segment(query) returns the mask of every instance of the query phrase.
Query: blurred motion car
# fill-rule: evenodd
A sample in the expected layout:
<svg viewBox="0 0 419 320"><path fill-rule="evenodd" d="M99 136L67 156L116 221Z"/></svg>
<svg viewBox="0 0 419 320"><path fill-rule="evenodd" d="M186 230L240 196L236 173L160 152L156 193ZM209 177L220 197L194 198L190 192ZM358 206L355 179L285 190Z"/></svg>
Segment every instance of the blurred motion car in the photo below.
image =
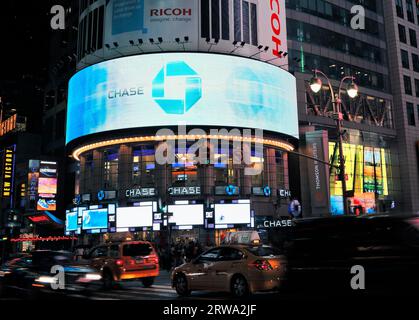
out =
<svg viewBox="0 0 419 320"><path fill-rule="evenodd" d="M59 251L39 250L15 259L10 260L1 266L0 271L0 295L6 295L13 292L28 298L34 298L42 294L48 294L57 291L52 289L52 284L59 284L59 277L51 272L53 266L61 266L64 272L62 286L58 291L63 292L68 292L87 293L91 290L93 290L99 286L101 277L96 271L88 266L73 262L71 252Z"/></svg>
<svg viewBox="0 0 419 320"><path fill-rule="evenodd" d="M144 287L149 287L153 285L155 279L159 274L159 261L157 253L150 242L144 241L122 241L105 244L94 247L84 258L88 260L91 267L101 273L104 289L112 289L118 282L125 280L141 280Z"/></svg>
<svg viewBox="0 0 419 320"><path fill-rule="evenodd" d="M342 216L326 218L308 218L295 221L295 225L289 237L283 244L284 252L287 258L288 264L285 287L290 290L303 291L324 291L349 294L365 292L376 293L406 294L419 288L419 217L412 215L377 214L357 217L353 216ZM352 290L351 281L356 274L350 271L355 266L361 266L365 272L365 290Z"/></svg>
<svg viewBox="0 0 419 320"><path fill-rule="evenodd" d="M285 258L280 251L272 247L264 245L241 245L225 245L213 248L203 253L191 262L182 265L174 269L171 275L172 286L180 296L187 296L193 291L201 290L219 292L229 292L235 297L240 298L252 293L260 291L267 291L279 289L286 269L286 262Z"/></svg>

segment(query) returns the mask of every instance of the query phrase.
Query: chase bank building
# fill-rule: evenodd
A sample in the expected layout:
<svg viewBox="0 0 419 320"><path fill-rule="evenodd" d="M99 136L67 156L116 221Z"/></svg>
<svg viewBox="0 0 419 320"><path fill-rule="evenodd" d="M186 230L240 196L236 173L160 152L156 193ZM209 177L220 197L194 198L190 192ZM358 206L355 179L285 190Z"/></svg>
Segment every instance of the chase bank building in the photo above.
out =
<svg viewBox="0 0 419 320"><path fill-rule="evenodd" d="M66 233L97 233L110 235L125 232L142 232L152 236L168 229L172 237L185 237L220 242L227 230L255 228L259 220L274 219L286 216L290 193L288 153L297 147L298 133L296 79L282 67L287 65L285 0L262 1L252 0L98 0L81 2L79 21L78 72L70 79L67 111L66 142L68 153L78 164L74 203L67 212Z"/></svg>

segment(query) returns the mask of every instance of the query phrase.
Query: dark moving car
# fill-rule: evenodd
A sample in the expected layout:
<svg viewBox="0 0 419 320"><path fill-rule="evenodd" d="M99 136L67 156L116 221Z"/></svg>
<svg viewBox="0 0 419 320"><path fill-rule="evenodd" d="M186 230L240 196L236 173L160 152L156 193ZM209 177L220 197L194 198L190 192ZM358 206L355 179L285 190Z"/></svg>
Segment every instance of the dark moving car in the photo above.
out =
<svg viewBox="0 0 419 320"><path fill-rule="evenodd" d="M5 263L0 269L0 296L8 294L20 294L27 298L34 298L41 294L61 292L68 292L87 293L89 289L94 289L99 286L101 277L96 271L88 266L75 263L71 253L60 251L40 250L42 251L36 251L18 258L13 259ZM60 284L57 277L51 272L52 266L60 266L65 271L61 288L54 290L51 285L54 284Z"/></svg>
<svg viewBox="0 0 419 320"><path fill-rule="evenodd" d="M288 261L287 288L293 290L326 291L330 293L344 292L349 293L359 292L401 294L408 294L413 290L419 290L419 216L374 215L373 216L351 217L346 216L329 218L322 218L302 219L295 222L295 226L287 239L282 245ZM351 286L351 280L356 274L351 272L352 266L362 266L365 271L365 290L353 290Z"/></svg>

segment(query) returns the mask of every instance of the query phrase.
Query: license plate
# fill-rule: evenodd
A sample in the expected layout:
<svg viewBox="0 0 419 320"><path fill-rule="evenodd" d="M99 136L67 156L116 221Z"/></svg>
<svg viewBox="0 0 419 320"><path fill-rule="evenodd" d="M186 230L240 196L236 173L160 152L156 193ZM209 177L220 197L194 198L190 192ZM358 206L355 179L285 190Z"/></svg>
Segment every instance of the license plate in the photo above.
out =
<svg viewBox="0 0 419 320"><path fill-rule="evenodd" d="M144 263L144 259L137 259L135 260L136 264L140 264Z"/></svg>

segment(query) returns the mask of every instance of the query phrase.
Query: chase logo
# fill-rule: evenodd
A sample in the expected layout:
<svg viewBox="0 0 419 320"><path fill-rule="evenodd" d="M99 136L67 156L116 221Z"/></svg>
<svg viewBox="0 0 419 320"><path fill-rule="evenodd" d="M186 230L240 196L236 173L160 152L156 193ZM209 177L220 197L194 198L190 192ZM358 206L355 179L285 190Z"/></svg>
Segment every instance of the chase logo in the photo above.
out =
<svg viewBox="0 0 419 320"><path fill-rule="evenodd" d="M202 88L201 79L195 71L184 62L180 61L169 62L162 68L154 79L152 85L152 97L161 108L168 114L183 114L189 111L202 97Z"/></svg>

